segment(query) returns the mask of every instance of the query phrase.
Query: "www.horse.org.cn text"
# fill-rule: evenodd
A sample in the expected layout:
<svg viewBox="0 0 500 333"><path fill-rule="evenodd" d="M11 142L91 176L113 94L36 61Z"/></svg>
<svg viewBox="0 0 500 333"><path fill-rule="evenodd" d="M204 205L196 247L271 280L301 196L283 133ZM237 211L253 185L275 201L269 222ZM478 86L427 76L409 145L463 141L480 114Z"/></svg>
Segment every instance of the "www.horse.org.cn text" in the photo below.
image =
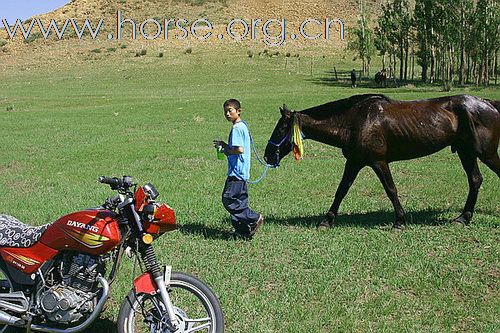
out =
<svg viewBox="0 0 500 333"><path fill-rule="evenodd" d="M105 19L101 19L96 24L87 18L80 25L75 19L70 18L58 23L53 19L49 22L44 22L39 18L33 19L23 25L22 21L18 19L14 24L9 24L6 19L2 19L4 28L11 39L20 38L29 39L31 35L37 33L47 39L52 35L62 40L68 31L73 31L80 40L85 35L96 39L106 30L105 38L112 40L136 39L153 40L184 40L191 37L203 41L214 38L221 41L226 40L259 40L270 46L281 46L288 40L332 40L337 38L343 42L345 38L345 24L341 18L325 18L321 20L310 18L304 19L294 31L290 32L289 24L285 18L257 19L233 19L223 26L217 26L204 17L191 21L186 19L150 18L138 23L133 18L124 18L122 12L117 10L115 23L109 25L112 29L106 29Z"/></svg>

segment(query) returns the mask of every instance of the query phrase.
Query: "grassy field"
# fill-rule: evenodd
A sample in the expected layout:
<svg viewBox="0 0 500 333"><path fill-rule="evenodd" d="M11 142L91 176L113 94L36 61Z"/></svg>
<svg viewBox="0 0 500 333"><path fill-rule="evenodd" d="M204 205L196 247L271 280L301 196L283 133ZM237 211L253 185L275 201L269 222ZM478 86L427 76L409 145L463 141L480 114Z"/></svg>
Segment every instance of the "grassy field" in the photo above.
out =
<svg viewBox="0 0 500 333"><path fill-rule="evenodd" d="M342 205L337 227L323 232L316 231L315 226L330 205L341 176L344 160L339 149L306 140L304 161L297 163L287 156L278 170L271 170L264 182L250 187L251 206L266 216L266 223L252 242L228 240L229 220L220 200L226 169L225 162L217 160L211 141L217 137L226 137L231 125L222 116L222 102L229 98L241 99L244 108L243 117L249 124L258 149L262 152L279 115L278 108L284 103L296 110L359 93L382 92L395 99L420 99L450 94L431 86L378 89L366 87L352 89L346 83L331 81L333 65L340 71L349 71L355 64L330 57L315 57L312 76L309 57L303 56L300 64L294 58L286 70L284 57L247 57L246 49L228 48L215 54L196 49L193 53L167 52L161 59L152 55L136 58L116 54L78 63L14 66L0 74L0 213L8 213L32 224L45 224L66 213L99 204L113 192L95 181L99 175L132 175L140 182L153 182L160 192L162 200L169 203L177 212L180 230L163 236L155 244L161 261L172 265L174 269L195 274L208 283L219 296L225 312L228 332L496 332L500 331L499 263L500 181L492 171L480 164L484 178L473 223L469 226L452 225L447 222L460 213L468 191L467 181L458 158L447 149L429 157L392 164L393 175L409 220L404 232L392 232L393 209L376 177L369 168L362 171ZM131 262L125 262L118 280L113 286L112 299L93 330L113 331L119 305L131 286L133 271ZM455 88L451 94L465 93L500 100L500 88L487 89ZM263 169L254 162L251 175L256 178Z"/></svg>

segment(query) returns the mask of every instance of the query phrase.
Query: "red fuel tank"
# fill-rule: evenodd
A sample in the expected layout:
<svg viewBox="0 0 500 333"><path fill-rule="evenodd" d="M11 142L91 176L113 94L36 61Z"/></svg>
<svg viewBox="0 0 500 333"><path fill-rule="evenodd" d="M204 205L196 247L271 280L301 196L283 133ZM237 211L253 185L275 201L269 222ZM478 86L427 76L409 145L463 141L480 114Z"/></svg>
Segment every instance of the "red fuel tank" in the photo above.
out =
<svg viewBox="0 0 500 333"><path fill-rule="evenodd" d="M107 253L120 243L121 237L115 212L105 210L94 210L90 209L63 216L56 221L45 231L40 240L45 245L56 250L72 250L84 252L95 255Z"/></svg>

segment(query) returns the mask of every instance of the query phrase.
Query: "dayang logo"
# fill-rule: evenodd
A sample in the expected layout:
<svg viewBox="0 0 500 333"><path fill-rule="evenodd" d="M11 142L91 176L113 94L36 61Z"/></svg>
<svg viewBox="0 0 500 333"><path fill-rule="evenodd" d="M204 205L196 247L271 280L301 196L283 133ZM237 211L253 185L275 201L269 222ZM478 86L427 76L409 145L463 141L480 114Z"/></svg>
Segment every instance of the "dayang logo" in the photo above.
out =
<svg viewBox="0 0 500 333"><path fill-rule="evenodd" d="M95 233L99 233L99 228L96 226L94 226L71 220L68 220L67 224L65 225L72 227L78 228L84 230L88 230Z"/></svg>
<svg viewBox="0 0 500 333"><path fill-rule="evenodd" d="M66 226L73 228L64 227L60 228L65 234L79 243L87 247L92 248L97 248L102 246L105 242L109 241L109 238L98 234L100 229L96 226L87 225L83 223L71 220L67 221ZM75 230L74 228L79 229L81 230Z"/></svg>

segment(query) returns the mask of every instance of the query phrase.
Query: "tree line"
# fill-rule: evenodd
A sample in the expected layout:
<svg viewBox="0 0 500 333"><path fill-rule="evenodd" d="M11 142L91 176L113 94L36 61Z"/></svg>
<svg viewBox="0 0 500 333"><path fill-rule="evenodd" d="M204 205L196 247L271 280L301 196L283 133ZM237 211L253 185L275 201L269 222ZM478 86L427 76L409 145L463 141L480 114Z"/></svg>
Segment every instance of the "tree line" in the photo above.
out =
<svg viewBox="0 0 500 333"><path fill-rule="evenodd" d="M500 2L496 0L413 0L388 0L381 8L380 14L374 23L370 25L365 0L358 0L360 15L357 26L351 31L354 37L348 47L356 51L363 64L362 72L365 77L370 74L370 63L375 54L382 57L382 66L388 71L388 76L402 81L419 79L430 84L440 80L444 85L445 89L449 89L454 83L463 84L488 85L492 79L497 83L499 49L500 45Z"/></svg>

